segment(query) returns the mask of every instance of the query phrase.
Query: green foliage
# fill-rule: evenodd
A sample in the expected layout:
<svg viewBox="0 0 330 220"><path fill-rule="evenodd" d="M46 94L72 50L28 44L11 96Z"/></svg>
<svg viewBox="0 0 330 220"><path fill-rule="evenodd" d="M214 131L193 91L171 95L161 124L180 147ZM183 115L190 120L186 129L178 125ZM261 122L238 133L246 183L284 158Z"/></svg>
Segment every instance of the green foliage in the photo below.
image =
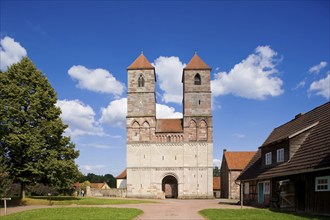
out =
<svg viewBox="0 0 330 220"><path fill-rule="evenodd" d="M219 177L220 175L220 171L218 167L216 165L213 169L213 176L215 177Z"/></svg>
<svg viewBox="0 0 330 220"><path fill-rule="evenodd" d="M3 156L1 154L0 156L0 198L3 197L7 197L10 189L11 181L10 176L9 178L9 173L7 165Z"/></svg>
<svg viewBox="0 0 330 220"><path fill-rule="evenodd" d="M210 220L222 219L225 220L244 220L249 219L262 220L266 219L279 220L288 220L321 219L326 219L319 216L314 216L303 214L299 214L292 212L293 213L282 212L278 212L272 211L268 209L204 209L199 212L200 214Z"/></svg>
<svg viewBox="0 0 330 220"><path fill-rule="evenodd" d="M105 182L112 188L116 188L116 180L114 176L110 174L101 175L97 175L93 173L89 173L85 176L83 175L79 178L79 182L83 182L87 180L92 183L101 183Z"/></svg>
<svg viewBox="0 0 330 220"><path fill-rule="evenodd" d="M11 214L6 216L2 216L2 220L21 219L27 219L42 220L46 219L51 220L59 220L57 219L66 220L71 220L73 219L78 220L101 219L107 220L118 219L133 219L144 212L138 209L124 208L101 208L97 207L85 208L77 207L79 208L54 208L42 209L30 210L18 213Z"/></svg>
<svg viewBox="0 0 330 220"><path fill-rule="evenodd" d="M61 110L55 106L57 99L56 93L48 81L45 75L38 71L32 62L26 56L20 62L9 67L7 71L0 74L0 147L5 158L11 168L10 175L13 179L13 181L21 184L23 193L26 185L41 183L55 187L58 190L64 192L70 189L78 176L79 172L74 160L79 156L79 152L75 150L75 145L70 142L70 138L63 136L64 131L67 127L60 119Z"/></svg>

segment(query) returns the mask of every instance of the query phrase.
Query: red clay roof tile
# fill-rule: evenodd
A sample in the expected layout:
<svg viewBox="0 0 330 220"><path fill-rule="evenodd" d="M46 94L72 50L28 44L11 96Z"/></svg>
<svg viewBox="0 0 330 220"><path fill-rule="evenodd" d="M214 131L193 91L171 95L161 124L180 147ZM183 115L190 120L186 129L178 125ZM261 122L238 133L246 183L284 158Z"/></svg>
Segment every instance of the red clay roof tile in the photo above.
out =
<svg viewBox="0 0 330 220"><path fill-rule="evenodd" d="M182 119L157 119L156 128L156 132L162 132L169 133L167 132L173 133L171 132L176 133L183 132L183 130Z"/></svg>
<svg viewBox="0 0 330 220"><path fill-rule="evenodd" d="M140 69L154 69L154 68L143 54L142 52L139 57L128 67L127 66L127 70Z"/></svg>
<svg viewBox="0 0 330 220"><path fill-rule="evenodd" d="M257 152L224 152L224 157L227 163L229 171L230 170L243 170L255 154Z"/></svg>
<svg viewBox="0 0 330 220"><path fill-rule="evenodd" d="M206 69L209 70L211 69L196 53L184 69L185 70L202 70Z"/></svg>

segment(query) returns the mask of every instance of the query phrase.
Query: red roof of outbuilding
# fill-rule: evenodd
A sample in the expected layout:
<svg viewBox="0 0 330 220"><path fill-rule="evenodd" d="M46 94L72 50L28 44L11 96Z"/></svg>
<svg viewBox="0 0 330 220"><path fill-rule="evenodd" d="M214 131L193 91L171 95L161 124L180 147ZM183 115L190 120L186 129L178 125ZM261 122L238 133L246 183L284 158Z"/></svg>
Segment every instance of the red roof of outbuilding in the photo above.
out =
<svg viewBox="0 0 330 220"><path fill-rule="evenodd" d="M224 152L224 157L227 163L228 169L231 170L243 170L255 154L257 152Z"/></svg>
<svg viewBox="0 0 330 220"><path fill-rule="evenodd" d="M126 168L122 173L117 176L116 179L126 179L127 177Z"/></svg>
<svg viewBox="0 0 330 220"><path fill-rule="evenodd" d="M220 178L221 177L213 177L213 190L220 190L221 189Z"/></svg>

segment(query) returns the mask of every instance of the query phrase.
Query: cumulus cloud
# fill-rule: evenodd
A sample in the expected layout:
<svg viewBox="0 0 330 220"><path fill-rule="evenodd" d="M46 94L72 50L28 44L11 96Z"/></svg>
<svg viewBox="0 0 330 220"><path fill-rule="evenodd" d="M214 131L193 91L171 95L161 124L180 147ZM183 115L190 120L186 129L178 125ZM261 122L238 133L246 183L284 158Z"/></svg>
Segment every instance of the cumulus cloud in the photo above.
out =
<svg viewBox="0 0 330 220"><path fill-rule="evenodd" d="M213 159L213 167L217 167L220 168L221 166L221 162L223 162L219 159Z"/></svg>
<svg viewBox="0 0 330 220"><path fill-rule="evenodd" d="M164 93L162 95L162 101L166 103L172 102L175 103L182 104L182 96L183 89L181 81L183 68L187 65L182 63L179 58L174 56L168 57L161 56L155 60L153 64L155 68L160 88Z"/></svg>
<svg viewBox="0 0 330 220"><path fill-rule="evenodd" d="M327 76L325 78L321 79L318 81L314 81L310 86L308 91L311 93L315 93L317 95L325 97L326 99L330 99L330 70L327 74Z"/></svg>
<svg viewBox="0 0 330 220"><path fill-rule="evenodd" d="M313 74L319 73L323 68L327 66L327 62L323 61L322 60L319 64L314 66L310 67L309 72Z"/></svg>
<svg viewBox="0 0 330 220"><path fill-rule="evenodd" d="M115 100L109 103L109 105L105 108L101 108L101 112L102 116L101 115L100 122L106 124L107 124L113 127L121 127L121 128L125 127L126 123L127 105L127 98L123 98L121 99Z"/></svg>
<svg viewBox="0 0 330 220"><path fill-rule="evenodd" d="M156 104L156 117L159 118L183 118L183 114L179 112L175 112L175 109L166 105L160 104Z"/></svg>
<svg viewBox="0 0 330 220"><path fill-rule="evenodd" d="M82 165L81 167L87 171L91 171L101 169L107 167L104 165Z"/></svg>
<svg viewBox="0 0 330 220"><path fill-rule="evenodd" d="M79 65L75 66L77 65L71 67L68 71L68 73L73 79L78 81L78 85L77 86L82 89L86 89L91 91L103 93L109 93L115 95L120 95L124 92L125 88L124 84L116 80L116 78L109 72L107 70L98 68L99 69L89 69L83 66Z"/></svg>
<svg viewBox="0 0 330 220"><path fill-rule="evenodd" d="M6 71L9 66L20 61L23 57L27 55L26 49L22 47L19 42L17 42L12 38L11 38L7 36L0 40L0 70L2 71Z"/></svg>
<svg viewBox="0 0 330 220"><path fill-rule="evenodd" d="M253 54L250 55L232 68L228 73L224 72L215 73L215 79L211 81L211 88L213 96L232 94L236 96L252 99L263 100L270 96L279 96L284 92L282 88L283 80L273 75L279 72L276 68L278 59L276 59L277 53L268 46L258 46Z"/></svg>
<svg viewBox="0 0 330 220"><path fill-rule="evenodd" d="M66 125L67 123L69 127L66 130L66 135L70 136L74 138L85 135L102 136L106 136L103 130L96 121L94 117L95 117L95 113L91 107L78 100L58 100L56 105L61 108L62 113L61 114L61 118Z"/></svg>
<svg viewBox="0 0 330 220"><path fill-rule="evenodd" d="M247 136L245 134L237 133L236 133L232 135L233 137L241 139L241 138L245 138Z"/></svg>

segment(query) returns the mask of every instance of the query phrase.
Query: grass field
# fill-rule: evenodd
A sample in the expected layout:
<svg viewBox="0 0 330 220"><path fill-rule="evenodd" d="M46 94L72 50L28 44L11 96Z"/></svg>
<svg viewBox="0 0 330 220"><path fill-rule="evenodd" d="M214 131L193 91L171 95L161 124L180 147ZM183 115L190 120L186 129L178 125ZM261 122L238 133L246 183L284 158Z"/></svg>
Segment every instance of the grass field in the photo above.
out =
<svg viewBox="0 0 330 220"><path fill-rule="evenodd" d="M85 197L81 197L61 196L51 197L50 201L48 197L43 197L39 196L41 197L30 197L23 200L22 199L22 204L25 205L70 205L74 204L79 205L102 205L129 204L150 203L154 203L153 201L143 200L118 199L95 198Z"/></svg>
<svg viewBox="0 0 330 220"><path fill-rule="evenodd" d="M294 213L287 213L272 211L268 209L204 209L199 212L200 214L210 220L220 219L223 220L244 220L248 219L259 220L269 219L270 220L305 220L316 219L314 220L321 219L328 219L330 218L316 216L306 215L302 215Z"/></svg>
<svg viewBox="0 0 330 220"><path fill-rule="evenodd" d="M132 219L143 213L140 209L122 208L109 208L91 207L93 208L85 207L79 207L77 208L49 208L30 210L12 214L5 216L1 216L1 220L16 220L20 219L29 220L73 220L81 220L100 219L104 220L123 219Z"/></svg>

